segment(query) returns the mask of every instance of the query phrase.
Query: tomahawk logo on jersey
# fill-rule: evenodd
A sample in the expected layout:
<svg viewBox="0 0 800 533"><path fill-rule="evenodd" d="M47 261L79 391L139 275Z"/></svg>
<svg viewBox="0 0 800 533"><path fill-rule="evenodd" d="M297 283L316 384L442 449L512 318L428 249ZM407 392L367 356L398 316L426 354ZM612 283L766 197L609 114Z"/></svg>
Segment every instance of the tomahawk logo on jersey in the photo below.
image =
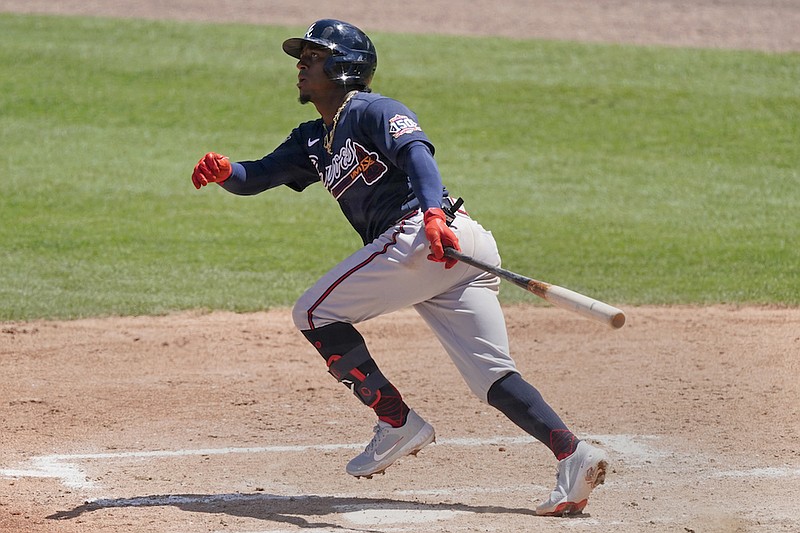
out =
<svg viewBox="0 0 800 533"><path fill-rule="evenodd" d="M385 175L388 169L387 165L380 160L378 153L369 151L358 143L348 138L344 145L332 159L331 165L326 168L323 183L327 190L337 199L349 188L360 179L368 186L372 185Z"/></svg>

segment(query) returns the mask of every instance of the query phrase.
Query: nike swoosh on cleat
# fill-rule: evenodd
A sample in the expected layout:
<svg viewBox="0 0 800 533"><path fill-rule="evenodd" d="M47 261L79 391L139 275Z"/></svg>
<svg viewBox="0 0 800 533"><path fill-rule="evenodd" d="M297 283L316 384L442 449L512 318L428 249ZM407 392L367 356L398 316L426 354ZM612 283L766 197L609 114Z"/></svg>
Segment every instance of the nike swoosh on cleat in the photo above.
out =
<svg viewBox="0 0 800 533"><path fill-rule="evenodd" d="M373 458L375 461L379 461L383 459L384 458L396 448L401 441L403 439L400 439L392 445L386 452L379 454L377 451L373 453Z"/></svg>

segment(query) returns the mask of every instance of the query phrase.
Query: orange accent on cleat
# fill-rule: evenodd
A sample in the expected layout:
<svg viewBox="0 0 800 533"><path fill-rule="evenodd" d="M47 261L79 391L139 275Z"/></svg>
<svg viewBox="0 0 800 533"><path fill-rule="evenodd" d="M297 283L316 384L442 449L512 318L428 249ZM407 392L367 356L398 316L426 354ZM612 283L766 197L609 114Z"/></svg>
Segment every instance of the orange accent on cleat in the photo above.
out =
<svg viewBox="0 0 800 533"><path fill-rule="evenodd" d="M548 500L539 505L536 510L537 514L543 516L566 516L580 514L587 505L589 496L593 489L604 483L608 466L605 452L581 441L573 454L559 462L557 472L557 483Z"/></svg>

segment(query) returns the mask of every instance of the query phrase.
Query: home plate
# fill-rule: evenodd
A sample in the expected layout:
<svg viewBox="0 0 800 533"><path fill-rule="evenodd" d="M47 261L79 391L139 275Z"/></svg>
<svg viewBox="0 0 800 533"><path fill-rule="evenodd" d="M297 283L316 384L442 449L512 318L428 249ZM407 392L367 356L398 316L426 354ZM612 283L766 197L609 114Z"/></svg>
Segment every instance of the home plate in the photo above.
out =
<svg viewBox="0 0 800 533"><path fill-rule="evenodd" d="M353 523L360 525L368 525L408 523L426 523L443 520L450 520L464 511L436 510L424 510L416 508L396 509L378 505L373 506L337 506L337 510L342 512L341 517Z"/></svg>

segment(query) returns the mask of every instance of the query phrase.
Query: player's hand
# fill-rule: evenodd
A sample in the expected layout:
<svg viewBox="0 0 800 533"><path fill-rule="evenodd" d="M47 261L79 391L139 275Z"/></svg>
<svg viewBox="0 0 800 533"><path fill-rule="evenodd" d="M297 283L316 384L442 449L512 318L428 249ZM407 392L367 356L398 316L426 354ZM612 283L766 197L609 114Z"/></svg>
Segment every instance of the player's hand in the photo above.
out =
<svg viewBox="0 0 800 533"><path fill-rule="evenodd" d="M210 152L203 156L195 167L192 176L192 181L196 189L198 189L211 183L221 183L230 177L232 170L230 160L225 156L212 152Z"/></svg>
<svg viewBox="0 0 800 533"><path fill-rule="evenodd" d="M444 247L451 247L456 250L461 251L458 239L451 229L447 226L445 214L443 210L439 208L431 208L424 212L424 228L426 237L430 244L431 253L426 258L432 261L445 263L445 269L451 269L459 260L444 255Z"/></svg>

